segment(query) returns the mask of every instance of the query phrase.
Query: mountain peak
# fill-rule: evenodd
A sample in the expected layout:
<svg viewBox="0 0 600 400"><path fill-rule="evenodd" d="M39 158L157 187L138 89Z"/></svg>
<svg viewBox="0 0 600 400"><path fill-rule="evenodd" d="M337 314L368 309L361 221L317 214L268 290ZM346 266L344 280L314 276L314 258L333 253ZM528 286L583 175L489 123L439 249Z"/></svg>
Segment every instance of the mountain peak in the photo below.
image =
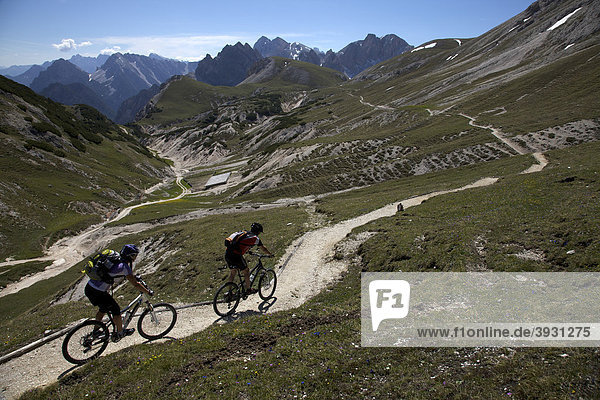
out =
<svg viewBox="0 0 600 400"><path fill-rule="evenodd" d="M337 53L333 52L328 52L325 56L322 65L343 72L348 76L351 77L376 64L399 55L414 48L404 40L393 34L389 34L381 38L371 33L362 40L351 43Z"/></svg>
<svg viewBox="0 0 600 400"><path fill-rule="evenodd" d="M262 58L260 53L248 44L243 45L238 41L234 46L228 45L223 48L214 59L208 55L206 58L199 62L195 72L196 80L217 86L234 86L238 84L246 78L248 70L254 63Z"/></svg>
<svg viewBox="0 0 600 400"><path fill-rule="evenodd" d="M161 60L167 60L168 58L163 57L155 53L150 53L148 57L152 59Z"/></svg>
<svg viewBox="0 0 600 400"><path fill-rule="evenodd" d="M31 88L38 93L53 83L61 83L65 84L78 82L81 83L88 81L88 74L72 63L64 59L61 58L56 60L44 71L40 72L37 78L34 79L31 85Z"/></svg>

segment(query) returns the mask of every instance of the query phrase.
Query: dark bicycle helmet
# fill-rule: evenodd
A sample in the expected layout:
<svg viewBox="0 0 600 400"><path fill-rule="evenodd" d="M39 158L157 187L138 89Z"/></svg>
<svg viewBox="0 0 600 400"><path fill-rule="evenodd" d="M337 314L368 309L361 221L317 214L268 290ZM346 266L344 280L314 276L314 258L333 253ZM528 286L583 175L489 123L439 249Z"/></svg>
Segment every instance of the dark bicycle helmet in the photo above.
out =
<svg viewBox="0 0 600 400"><path fill-rule="evenodd" d="M253 233L258 234L263 232L263 228L261 224L256 222L255 222L253 223L252 223L250 231Z"/></svg>
<svg viewBox="0 0 600 400"><path fill-rule="evenodd" d="M124 258L131 260L132 260L136 257L139 252L139 249L133 244L126 244L121 250L120 255Z"/></svg>

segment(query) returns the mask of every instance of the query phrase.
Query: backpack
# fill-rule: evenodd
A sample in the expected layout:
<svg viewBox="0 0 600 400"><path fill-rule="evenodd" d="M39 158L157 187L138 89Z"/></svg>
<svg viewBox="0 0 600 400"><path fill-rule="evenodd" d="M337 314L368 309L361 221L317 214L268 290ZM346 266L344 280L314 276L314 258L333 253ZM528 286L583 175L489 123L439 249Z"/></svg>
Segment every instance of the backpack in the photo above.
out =
<svg viewBox="0 0 600 400"><path fill-rule="evenodd" d="M121 262L121 255L116 251L108 249L96 254L89 259L83 271L91 280L98 280L112 285L114 282L114 278L109 275L109 271L114 264Z"/></svg>
<svg viewBox="0 0 600 400"><path fill-rule="evenodd" d="M240 240L246 236L247 235L247 231L241 231L231 235L225 239L225 248L226 246L228 250L233 250L237 248Z"/></svg>

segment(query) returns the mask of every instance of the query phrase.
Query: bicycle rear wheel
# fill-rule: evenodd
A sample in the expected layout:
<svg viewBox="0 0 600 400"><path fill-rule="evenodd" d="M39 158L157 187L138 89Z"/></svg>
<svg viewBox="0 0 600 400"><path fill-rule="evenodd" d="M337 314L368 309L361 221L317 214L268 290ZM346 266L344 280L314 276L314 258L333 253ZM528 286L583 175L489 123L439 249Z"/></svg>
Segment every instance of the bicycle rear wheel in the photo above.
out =
<svg viewBox="0 0 600 400"><path fill-rule="evenodd" d="M74 364L83 364L98 357L106 348L109 342L110 337L108 328L104 323L94 320L88 320L78 325L68 332L63 342L62 351L64 358L68 361Z"/></svg>
<svg viewBox="0 0 600 400"><path fill-rule="evenodd" d="M167 303L157 303L144 310L140 316L138 322L138 330L141 336L150 340L154 340L162 337L171 331L175 324L177 319L177 313L174 307Z"/></svg>
<svg viewBox="0 0 600 400"><path fill-rule="evenodd" d="M275 271L271 269L266 269L261 272L259 279L259 295L261 299L266 300L270 299L274 294L276 287L277 281L277 277Z"/></svg>
<svg viewBox="0 0 600 400"><path fill-rule="evenodd" d="M240 290L238 285L232 282L227 282L219 289L215 295L213 302L213 307L216 314L222 317L230 315L234 313L239 303L241 294Z"/></svg>

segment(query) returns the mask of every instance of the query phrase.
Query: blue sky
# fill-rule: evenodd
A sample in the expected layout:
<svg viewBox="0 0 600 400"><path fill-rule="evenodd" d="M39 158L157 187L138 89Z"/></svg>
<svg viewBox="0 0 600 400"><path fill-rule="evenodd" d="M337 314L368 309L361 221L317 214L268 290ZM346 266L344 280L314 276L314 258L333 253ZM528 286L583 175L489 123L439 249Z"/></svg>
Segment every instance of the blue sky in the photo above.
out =
<svg viewBox="0 0 600 400"><path fill-rule="evenodd" d="M331 49L338 51L351 42L363 39L370 32L378 36L393 33L415 46L433 39L446 38L466 38L479 36L527 8L534 0L345 0L303 0L299 1L271 0L242 1L238 0L206 1L158 0L0 0L0 66L35 64L79 54L89 56L118 51L147 55L152 52L166 57L187 60L199 60L210 54L214 57L225 45L239 42L253 44L263 35L273 39L278 36L290 42L296 41L325 51Z"/></svg>

